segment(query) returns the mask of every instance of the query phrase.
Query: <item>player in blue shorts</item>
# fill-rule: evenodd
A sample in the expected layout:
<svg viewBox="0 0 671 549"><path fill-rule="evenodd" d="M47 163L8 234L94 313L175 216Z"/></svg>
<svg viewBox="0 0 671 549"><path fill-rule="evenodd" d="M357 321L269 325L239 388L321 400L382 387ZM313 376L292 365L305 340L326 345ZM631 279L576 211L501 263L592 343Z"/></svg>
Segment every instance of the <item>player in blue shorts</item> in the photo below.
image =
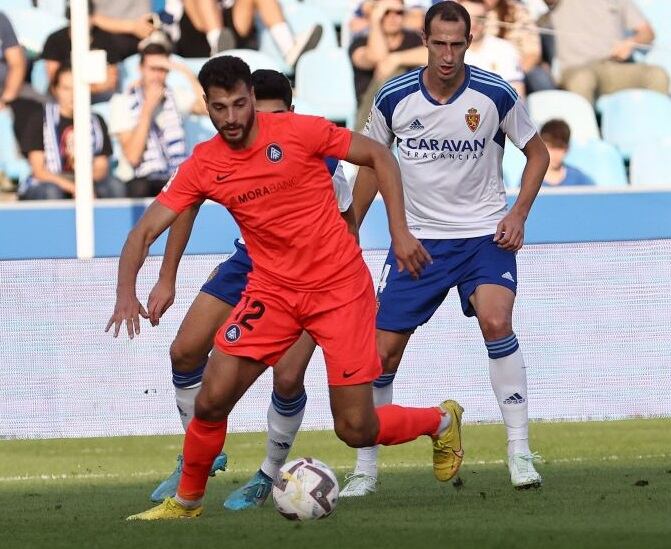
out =
<svg viewBox="0 0 671 549"><path fill-rule="evenodd" d="M170 353L177 406L185 431L194 414L195 398L199 390L204 369L217 330L225 321L239 300L252 267L246 248L242 240L235 240L235 253L215 268L188 311L171 346ZM305 370L315 348L315 343L306 332L273 368L273 391L268 412L268 430L267 455L260 468L250 481L229 496L223 505L228 509L239 510L262 504L268 496L275 476L285 461L302 420L307 397L302 383ZM147 309L152 325L157 325L161 316L173 304L175 293L175 282L178 265L189 238L199 208L193 208L186 211L172 224L158 280L150 294ZM272 70L257 70L252 74L257 110L267 112L285 112L292 109L292 90L289 82L283 74ZM333 178L334 188L340 209L352 232L356 234L356 225L351 205L352 199L350 189L339 162L334 159L326 159L326 166ZM182 468L182 457L178 455L177 466L173 473L155 489L151 496L151 501L160 502L175 495ZM213 464L210 475L226 468L226 455L222 453Z"/></svg>
<svg viewBox="0 0 671 549"><path fill-rule="evenodd" d="M549 162L549 155L518 94L498 75L464 64L464 56L472 39L469 13L458 2L437 2L427 11L423 38L428 51L428 65L388 81L379 91L363 134L388 145L396 142L403 183L408 226L434 259L417 281L397 270L392 254L388 257L378 287L377 341L385 372L374 384L375 406L392 402L392 383L408 341L417 327L429 321L450 290L456 286L464 315L477 317L489 357L489 377L507 429L509 470L512 484L518 488L541 485L542 480L533 463L535 456L529 448L526 367L511 323L517 284L516 253L523 245L525 221L537 194ZM519 195L513 207L508 212L501 165L506 137L528 157ZM362 496L375 491L377 475L377 447L358 449L357 464L340 496ZM377 192L377 183L369 170L361 169L355 185L354 195L356 218L361 220Z"/></svg>

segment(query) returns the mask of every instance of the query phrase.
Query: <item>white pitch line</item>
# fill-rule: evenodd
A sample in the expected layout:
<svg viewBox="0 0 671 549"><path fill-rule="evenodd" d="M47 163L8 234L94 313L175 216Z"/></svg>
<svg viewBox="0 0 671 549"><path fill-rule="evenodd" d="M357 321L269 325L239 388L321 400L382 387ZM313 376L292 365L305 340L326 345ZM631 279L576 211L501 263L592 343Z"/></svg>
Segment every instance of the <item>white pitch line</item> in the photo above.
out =
<svg viewBox="0 0 671 549"><path fill-rule="evenodd" d="M24 475L0 477L0 482L13 482L43 480L48 481L68 480L111 479L158 477L165 475L168 471L153 471L138 472L122 474L116 473L49 474L35 475ZM545 460L541 459L541 463L559 464L570 463L595 462L630 460L641 460L669 458L671 454L649 454L634 456L621 456L615 455L599 457L584 457L562 458ZM394 463L382 462L380 467L390 469L408 469L429 468L430 464L402 463ZM505 460L465 460L462 466L483 465L505 465ZM233 469L235 474L254 474L258 469ZM349 471L351 466L335 466L334 470Z"/></svg>

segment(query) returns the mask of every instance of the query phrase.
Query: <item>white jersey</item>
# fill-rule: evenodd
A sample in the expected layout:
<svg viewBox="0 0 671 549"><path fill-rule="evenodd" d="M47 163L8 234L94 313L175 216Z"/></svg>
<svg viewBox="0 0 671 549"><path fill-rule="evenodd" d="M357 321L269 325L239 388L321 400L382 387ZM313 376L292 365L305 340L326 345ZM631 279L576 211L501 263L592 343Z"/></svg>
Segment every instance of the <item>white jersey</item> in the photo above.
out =
<svg viewBox="0 0 671 549"><path fill-rule="evenodd" d="M465 82L447 104L439 104L429 94L422 81L423 67L390 80L379 90L363 133L389 147L396 141L403 183L407 221L411 231L417 238L438 239L470 238L494 233L498 222L504 217L507 207L502 171L502 160L506 136L519 148L523 148L537 131L525 107L511 86L496 74L466 64Z"/></svg>

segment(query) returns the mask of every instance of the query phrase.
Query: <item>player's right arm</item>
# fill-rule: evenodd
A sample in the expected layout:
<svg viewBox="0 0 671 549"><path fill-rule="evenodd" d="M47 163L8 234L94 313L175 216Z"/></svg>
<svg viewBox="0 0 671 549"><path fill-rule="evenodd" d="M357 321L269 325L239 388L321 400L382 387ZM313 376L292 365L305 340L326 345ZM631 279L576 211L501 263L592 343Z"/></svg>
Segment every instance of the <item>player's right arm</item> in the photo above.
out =
<svg viewBox="0 0 671 549"><path fill-rule="evenodd" d="M158 279L148 297L147 310L151 326L157 326L161 317L174 302L177 270L192 231L193 225L201 205L199 202L181 213L171 225L161 266Z"/></svg>
<svg viewBox="0 0 671 549"><path fill-rule="evenodd" d="M139 315L148 318L148 314L137 298L136 291L136 278L152 243L173 223L180 213L196 204L200 204L207 196L201 186L195 154L197 148L193 155L182 164L168 182L131 231L123 248L119 263L117 290L117 298L114 312L107 325L106 332L114 325L114 337L117 337L122 323L126 323L128 334L131 339L140 332Z"/></svg>
<svg viewBox="0 0 671 549"><path fill-rule="evenodd" d="M136 293L136 281L137 275L148 254L149 248L152 244L176 218L178 214L173 210L163 205L159 201L154 201L131 231L124 245L119 262L116 301L114 311L106 327L106 333L114 324L114 338L118 336L122 323L126 324L129 339L133 339L134 335L140 333L140 326L139 315L148 318L148 314L138 299Z"/></svg>

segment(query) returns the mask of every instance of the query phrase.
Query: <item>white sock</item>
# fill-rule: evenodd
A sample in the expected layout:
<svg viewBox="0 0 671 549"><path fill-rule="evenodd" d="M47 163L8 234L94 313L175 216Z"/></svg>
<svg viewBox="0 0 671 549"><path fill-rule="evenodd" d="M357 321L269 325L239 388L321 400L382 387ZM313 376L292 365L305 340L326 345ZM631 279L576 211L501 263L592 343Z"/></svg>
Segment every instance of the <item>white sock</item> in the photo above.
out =
<svg viewBox="0 0 671 549"><path fill-rule="evenodd" d="M268 427L267 444L267 455L260 468L262 472L272 479L276 479L280 468L285 463L303 419L307 397L304 392L299 396L289 400L281 399L273 391L273 397L269 406L267 416Z"/></svg>
<svg viewBox="0 0 671 549"><path fill-rule="evenodd" d="M508 454L517 453L530 453L528 443L528 411L526 370L522 354L514 334L493 342L486 342L490 357L489 364L490 381L499 405L507 432L508 444ZM511 350L515 350L511 353L503 356L499 356Z"/></svg>
<svg viewBox="0 0 671 549"><path fill-rule="evenodd" d="M355 474L365 474L377 478L377 460L379 445L361 448L357 449L357 460L355 468ZM391 403L393 399L393 381L395 374L383 374L374 382L373 389L373 398L375 407ZM385 385L376 388L376 383Z"/></svg>
<svg viewBox="0 0 671 549"><path fill-rule="evenodd" d="M221 29L217 28L209 31L206 34L207 41L210 46L211 51L217 51L219 37L221 33Z"/></svg>
<svg viewBox="0 0 671 549"><path fill-rule="evenodd" d="M270 34L276 44L280 50L283 56L286 56L294 45L294 39L292 31L286 22L282 22L274 25L269 29Z"/></svg>
<svg viewBox="0 0 671 549"><path fill-rule="evenodd" d="M201 382L191 387L185 388L175 387L175 398L177 406L183 426L185 432L186 432L189 422L193 419L195 411L195 400L200 388Z"/></svg>
<svg viewBox="0 0 671 549"><path fill-rule="evenodd" d="M438 435L450 427L452 419L452 418L451 414L447 414L443 413L437 430L435 434Z"/></svg>
<svg viewBox="0 0 671 549"><path fill-rule="evenodd" d="M203 499L201 498L194 500L187 500L180 497L177 493L174 498L176 502L180 504L183 507L187 509L194 509L198 507L202 504Z"/></svg>

